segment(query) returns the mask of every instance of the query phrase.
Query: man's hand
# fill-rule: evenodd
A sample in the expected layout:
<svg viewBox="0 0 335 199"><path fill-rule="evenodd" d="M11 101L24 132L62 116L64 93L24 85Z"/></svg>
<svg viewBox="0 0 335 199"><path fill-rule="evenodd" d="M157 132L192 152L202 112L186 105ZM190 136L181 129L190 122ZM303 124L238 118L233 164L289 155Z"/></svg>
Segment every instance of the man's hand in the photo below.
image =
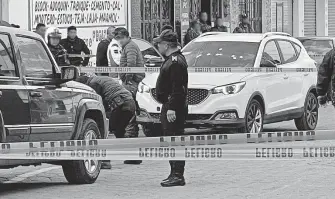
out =
<svg viewBox="0 0 335 199"><path fill-rule="evenodd" d="M327 97L325 94L324 96L320 96L318 97L318 101L321 106L326 106L327 101Z"/></svg>
<svg viewBox="0 0 335 199"><path fill-rule="evenodd" d="M167 115L168 122L172 123L173 122L176 120L176 115L175 111L171 110L168 110Z"/></svg>

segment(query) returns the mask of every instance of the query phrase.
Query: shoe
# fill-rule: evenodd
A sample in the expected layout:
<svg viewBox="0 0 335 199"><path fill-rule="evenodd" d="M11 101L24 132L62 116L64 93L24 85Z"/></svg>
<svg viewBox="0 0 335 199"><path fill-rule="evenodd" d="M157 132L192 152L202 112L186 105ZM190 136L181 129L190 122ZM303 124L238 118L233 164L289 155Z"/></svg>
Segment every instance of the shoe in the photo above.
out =
<svg viewBox="0 0 335 199"><path fill-rule="evenodd" d="M183 176L173 176L171 177L166 181L161 182L161 186L164 187L169 187L180 186L184 186L186 184L185 180Z"/></svg>
<svg viewBox="0 0 335 199"><path fill-rule="evenodd" d="M142 160L127 160L123 162L125 163L123 164L127 164L138 165L142 163Z"/></svg>
<svg viewBox="0 0 335 199"><path fill-rule="evenodd" d="M110 169L112 168L111 164L108 160L108 162L102 162L101 167L101 169L105 170Z"/></svg>

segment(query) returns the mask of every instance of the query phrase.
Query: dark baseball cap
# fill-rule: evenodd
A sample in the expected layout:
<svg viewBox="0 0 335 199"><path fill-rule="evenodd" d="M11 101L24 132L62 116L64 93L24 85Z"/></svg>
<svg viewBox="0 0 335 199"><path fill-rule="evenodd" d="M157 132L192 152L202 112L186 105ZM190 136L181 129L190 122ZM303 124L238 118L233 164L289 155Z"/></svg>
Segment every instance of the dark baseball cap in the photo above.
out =
<svg viewBox="0 0 335 199"><path fill-rule="evenodd" d="M248 15L244 13L240 15L240 18L243 19L247 19L248 17Z"/></svg>
<svg viewBox="0 0 335 199"><path fill-rule="evenodd" d="M157 43L165 42L174 43L178 44L178 34L169 29L165 30L158 36L158 37L154 39L154 42Z"/></svg>

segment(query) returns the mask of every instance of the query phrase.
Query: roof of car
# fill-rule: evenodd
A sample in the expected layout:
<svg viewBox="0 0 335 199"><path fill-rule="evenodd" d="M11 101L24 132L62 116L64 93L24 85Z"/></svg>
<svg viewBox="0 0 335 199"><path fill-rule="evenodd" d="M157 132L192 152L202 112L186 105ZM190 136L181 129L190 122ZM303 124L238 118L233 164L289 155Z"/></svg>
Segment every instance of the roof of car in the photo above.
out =
<svg viewBox="0 0 335 199"><path fill-rule="evenodd" d="M317 40L334 40L335 38L335 37L321 36L316 36L318 37L314 36L310 37L305 36L307 37L297 37L298 40L306 39Z"/></svg>
<svg viewBox="0 0 335 199"><path fill-rule="evenodd" d="M2 32L14 34L19 34L23 35L37 38L41 38L41 36L34 32L18 28L11 27L1 26L0 27L0 32Z"/></svg>
<svg viewBox="0 0 335 199"><path fill-rule="evenodd" d="M263 34L251 33L244 34L244 33L217 33L209 34L211 33L203 35L202 35L198 38L197 38L195 42L212 41L232 41L251 42L259 42L263 39L264 35Z"/></svg>

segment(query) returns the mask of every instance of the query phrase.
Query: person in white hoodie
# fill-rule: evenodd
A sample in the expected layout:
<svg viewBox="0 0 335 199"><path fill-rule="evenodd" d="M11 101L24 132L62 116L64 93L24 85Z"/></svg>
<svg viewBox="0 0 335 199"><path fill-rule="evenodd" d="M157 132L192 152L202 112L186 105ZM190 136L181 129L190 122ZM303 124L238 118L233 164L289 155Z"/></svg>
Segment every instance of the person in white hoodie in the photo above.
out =
<svg viewBox="0 0 335 199"><path fill-rule="evenodd" d="M108 63L109 68L110 67L119 67L120 63L120 60L121 56L122 48L118 41L114 39L113 38L108 47L107 53ZM119 74L114 73L109 75L112 76L110 77L117 78L119 81L120 79Z"/></svg>

